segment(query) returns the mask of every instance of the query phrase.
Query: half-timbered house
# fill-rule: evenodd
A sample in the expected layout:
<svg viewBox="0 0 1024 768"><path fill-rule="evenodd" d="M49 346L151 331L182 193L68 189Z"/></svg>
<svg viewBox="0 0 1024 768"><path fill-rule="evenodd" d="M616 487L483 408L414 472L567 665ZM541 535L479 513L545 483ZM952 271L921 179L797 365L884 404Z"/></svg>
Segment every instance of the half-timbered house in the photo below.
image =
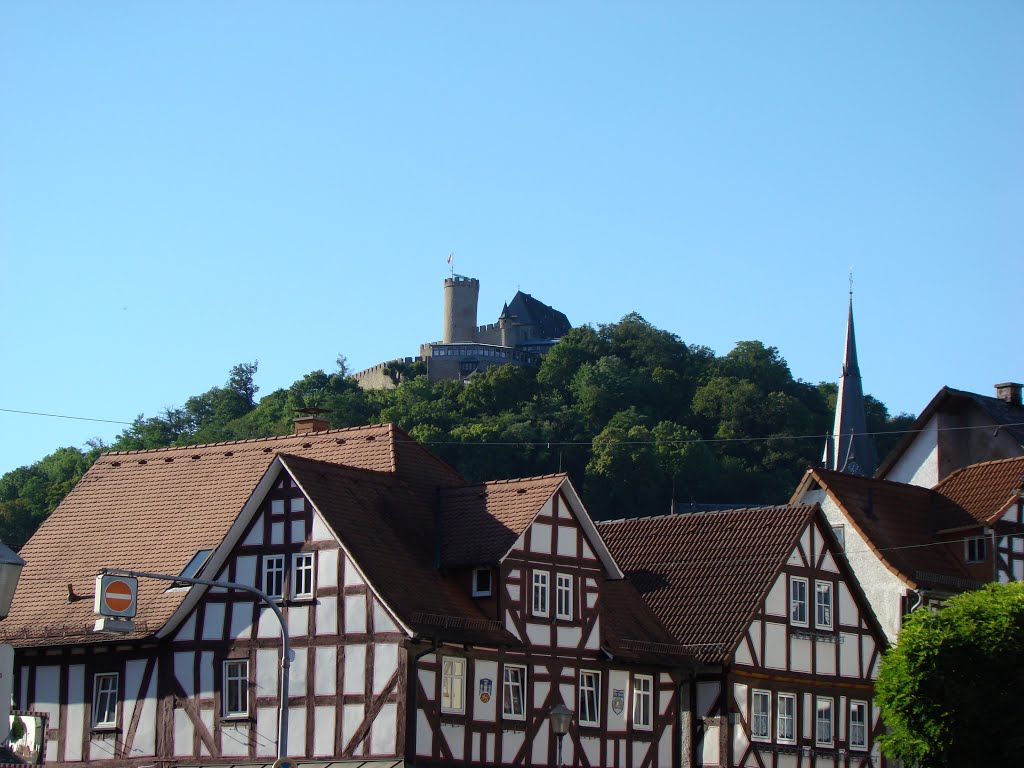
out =
<svg viewBox="0 0 1024 768"><path fill-rule="evenodd" d="M137 766L266 765L276 758L282 645L276 617L247 591L141 579L135 630L120 637L92 632L94 577L105 567L237 582L261 589L277 602L287 624L293 651L287 702L289 755L306 764L356 762L371 765L551 765L557 748L547 720L552 707L561 702L577 713L563 746L566 766L678 766L680 751L679 685L691 665L619 570L565 474L472 485L394 426L383 425L224 444L103 455L21 551L26 564L10 615L0 631L17 648L16 705L47 715L46 761L61 765Z"/></svg>
<svg viewBox="0 0 1024 768"><path fill-rule="evenodd" d="M761 768L813 768L817 766L878 766L882 762L876 741L880 713L873 703L873 686L885 637L839 548L827 520L817 505L797 505L662 516L600 523L598 528L620 566L680 645L702 664L684 690L684 764L696 766L757 766Z"/></svg>
<svg viewBox="0 0 1024 768"><path fill-rule="evenodd" d="M1024 579L1024 513L1021 508L1021 487L1024 482L1024 458L1019 457L971 465L955 471L933 488L855 476L822 469L809 469L793 496L791 503L819 503L842 544L848 560L889 639L895 643L905 615L918 607L941 604L952 595L979 587L986 582Z"/></svg>

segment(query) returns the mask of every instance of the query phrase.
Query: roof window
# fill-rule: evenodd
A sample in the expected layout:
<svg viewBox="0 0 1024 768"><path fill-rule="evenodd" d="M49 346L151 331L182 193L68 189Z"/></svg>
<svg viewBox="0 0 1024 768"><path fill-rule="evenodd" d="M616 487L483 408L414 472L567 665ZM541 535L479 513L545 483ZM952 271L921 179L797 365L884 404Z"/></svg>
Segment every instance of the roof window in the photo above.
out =
<svg viewBox="0 0 1024 768"><path fill-rule="evenodd" d="M213 549L200 549L196 553L190 560L179 574L180 577L189 578L196 578L198 573L200 572L213 552ZM191 584L176 581L165 591L179 590L186 589L192 586Z"/></svg>

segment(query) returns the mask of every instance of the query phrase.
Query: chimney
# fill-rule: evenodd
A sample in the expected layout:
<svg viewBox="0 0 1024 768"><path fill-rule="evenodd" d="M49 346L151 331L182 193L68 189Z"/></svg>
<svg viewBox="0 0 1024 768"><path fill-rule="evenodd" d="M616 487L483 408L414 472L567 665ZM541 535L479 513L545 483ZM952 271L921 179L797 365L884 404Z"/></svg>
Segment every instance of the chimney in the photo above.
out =
<svg viewBox="0 0 1024 768"><path fill-rule="evenodd" d="M1021 383L1008 382L995 385L996 397L1001 400L1010 404L1018 407L1022 406L1022 387Z"/></svg>
<svg viewBox="0 0 1024 768"><path fill-rule="evenodd" d="M297 410L300 415L293 420L294 428L294 434L298 435L328 430L330 427L329 423L322 415L328 413L326 409L314 408L299 408Z"/></svg>

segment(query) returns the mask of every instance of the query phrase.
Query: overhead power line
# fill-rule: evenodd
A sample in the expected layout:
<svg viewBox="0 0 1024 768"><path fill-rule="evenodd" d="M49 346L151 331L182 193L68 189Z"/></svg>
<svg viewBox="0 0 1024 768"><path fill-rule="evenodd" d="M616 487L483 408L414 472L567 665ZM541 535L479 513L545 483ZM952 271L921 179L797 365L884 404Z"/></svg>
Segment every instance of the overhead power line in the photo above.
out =
<svg viewBox="0 0 1024 768"><path fill-rule="evenodd" d="M77 416L29 411L4 408L0 408L0 412L14 413L18 414L66 419L117 424L131 425L134 422L128 422L116 420Z"/></svg>

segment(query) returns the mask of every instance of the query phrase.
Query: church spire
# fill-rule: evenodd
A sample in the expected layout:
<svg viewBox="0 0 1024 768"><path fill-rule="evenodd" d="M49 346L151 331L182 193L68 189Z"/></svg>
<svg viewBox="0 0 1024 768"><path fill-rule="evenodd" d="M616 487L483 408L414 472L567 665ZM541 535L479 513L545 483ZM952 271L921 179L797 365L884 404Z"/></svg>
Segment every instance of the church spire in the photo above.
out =
<svg viewBox="0 0 1024 768"><path fill-rule="evenodd" d="M826 468L854 474L869 476L875 472L877 460L874 444L867 432L864 398L856 349L852 301L852 273L851 280L845 350L841 378L839 382L833 431L826 439L823 461Z"/></svg>

